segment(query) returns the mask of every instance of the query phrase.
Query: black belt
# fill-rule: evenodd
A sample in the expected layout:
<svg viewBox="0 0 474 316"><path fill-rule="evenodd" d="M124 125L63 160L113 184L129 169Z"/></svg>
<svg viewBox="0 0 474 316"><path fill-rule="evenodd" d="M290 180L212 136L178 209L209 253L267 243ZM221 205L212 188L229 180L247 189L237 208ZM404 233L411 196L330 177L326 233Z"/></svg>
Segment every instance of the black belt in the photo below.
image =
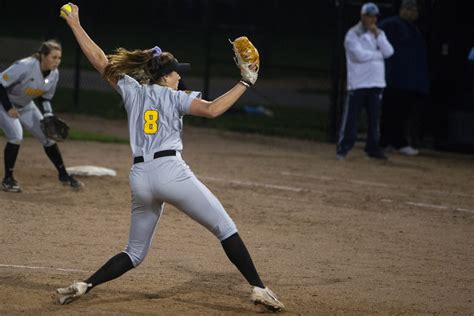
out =
<svg viewBox="0 0 474 316"><path fill-rule="evenodd" d="M174 150L165 150L163 151L159 151L154 153L153 159L156 159L161 157L170 156L174 156L176 155L176 151ZM144 157L142 156L138 156L133 158L133 164L141 163L144 162Z"/></svg>

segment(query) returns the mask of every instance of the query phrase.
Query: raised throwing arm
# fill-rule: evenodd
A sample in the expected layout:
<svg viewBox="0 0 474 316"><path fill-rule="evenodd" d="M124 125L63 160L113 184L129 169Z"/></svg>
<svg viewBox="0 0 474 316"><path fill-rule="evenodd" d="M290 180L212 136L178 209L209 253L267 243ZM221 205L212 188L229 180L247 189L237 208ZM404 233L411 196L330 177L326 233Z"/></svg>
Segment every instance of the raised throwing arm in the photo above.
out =
<svg viewBox="0 0 474 316"><path fill-rule="evenodd" d="M67 23L71 29L77 41L83 52L89 61L98 72L102 75L104 72L104 70L108 63L107 57L103 50L93 41L82 27L80 23L79 14L79 7L71 3L68 4L71 6L71 11L61 8L62 13L61 16ZM111 82L112 86L116 84L116 82Z"/></svg>

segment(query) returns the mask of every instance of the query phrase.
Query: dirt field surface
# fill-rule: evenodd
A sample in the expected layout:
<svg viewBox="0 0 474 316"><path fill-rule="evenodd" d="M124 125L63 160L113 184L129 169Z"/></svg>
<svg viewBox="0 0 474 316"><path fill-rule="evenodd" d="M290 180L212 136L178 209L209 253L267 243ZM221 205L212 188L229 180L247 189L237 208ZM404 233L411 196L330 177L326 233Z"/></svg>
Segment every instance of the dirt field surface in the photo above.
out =
<svg viewBox="0 0 474 316"><path fill-rule="evenodd" d="M366 159L360 143L345 161L336 161L334 145L217 131L186 126L184 134L184 158L196 174L220 200L236 223L263 280L282 299L288 315L453 314L474 315L474 156L424 150L419 157L406 157L391 153L388 163ZM211 234L169 204L166 208L147 258L142 265L115 280L97 287L79 300L64 306L54 304L54 289L86 278L112 256L122 250L127 243L130 207L128 172L132 163L129 145L69 141L59 144L67 166L94 165L117 170L117 177L81 177L86 186L81 192L73 192L59 183L56 172L36 140L28 137L21 148L15 174L24 191L19 194L0 192L0 315L237 315L262 313L250 301L250 288L234 266L228 260L219 243ZM75 116L64 116L74 129L90 130L127 137L126 123Z"/></svg>

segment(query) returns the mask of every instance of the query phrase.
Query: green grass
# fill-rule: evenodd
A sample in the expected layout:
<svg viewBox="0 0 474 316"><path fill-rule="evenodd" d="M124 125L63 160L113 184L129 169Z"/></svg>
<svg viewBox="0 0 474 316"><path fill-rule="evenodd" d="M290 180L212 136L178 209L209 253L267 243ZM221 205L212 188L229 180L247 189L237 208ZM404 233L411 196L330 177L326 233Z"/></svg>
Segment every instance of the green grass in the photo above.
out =
<svg viewBox="0 0 474 316"><path fill-rule="evenodd" d="M67 140L93 141L96 142L108 143L129 144L129 140L127 139L117 137L113 136L105 135L92 132L80 131L70 130ZM32 137L32 135L26 130L24 130L24 137ZM3 132L0 128L0 136L4 136Z"/></svg>
<svg viewBox="0 0 474 316"><path fill-rule="evenodd" d="M264 108L273 112L273 116L269 116L246 113L244 103L239 102L227 112L215 119L210 119L191 116L185 116L184 121L185 125L248 133L254 133L289 138L323 141L327 140L327 131L328 113L318 111L310 108L286 106L268 106ZM80 91L78 107L74 106L72 89L59 88L53 101L54 111L58 113L75 113L110 119L126 119L126 113L122 105L120 96L116 93L110 92ZM105 135L92 132L71 130L69 138L73 140L82 140L112 143L128 143L128 140L111 135Z"/></svg>
<svg viewBox="0 0 474 316"><path fill-rule="evenodd" d="M250 133L255 133L274 136L312 140L324 141L326 139L327 119L327 113L323 113L315 110L304 108L280 107L265 107L273 112L273 117L245 113L242 106L236 106L233 111L230 111L215 119L209 119L187 116L184 119L185 124L201 127L215 128L225 130Z"/></svg>
<svg viewBox="0 0 474 316"><path fill-rule="evenodd" d="M323 141L326 140L326 136L328 117L327 113L308 108L287 106L268 106L265 108L273 112L273 117L261 115L249 114L244 111L244 104L240 101L226 113L215 119L209 119L190 116L185 116L184 123L192 126L214 128L225 130L252 133L257 133L276 136L294 138ZM73 113L77 113L111 119L126 119L126 113L122 105L121 99L119 95L115 93L87 91L81 91L79 97L79 104L76 108L73 103L73 89L60 88L57 92L53 102L55 112Z"/></svg>
<svg viewBox="0 0 474 316"><path fill-rule="evenodd" d="M108 92L101 92L85 90L80 90L79 97L79 102L77 106L74 103L74 93L73 89L63 88L59 88L56 93L53 102L53 107L55 112L76 113L95 116L110 119L126 119L126 112L122 104L121 98L118 93Z"/></svg>
<svg viewBox="0 0 474 316"><path fill-rule="evenodd" d="M127 139L114 136L99 134L94 132L82 131L78 131L70 130L69 134L68 139L72 140L91 141L106 143L108 143L129 144L129 140Z"/></svg>

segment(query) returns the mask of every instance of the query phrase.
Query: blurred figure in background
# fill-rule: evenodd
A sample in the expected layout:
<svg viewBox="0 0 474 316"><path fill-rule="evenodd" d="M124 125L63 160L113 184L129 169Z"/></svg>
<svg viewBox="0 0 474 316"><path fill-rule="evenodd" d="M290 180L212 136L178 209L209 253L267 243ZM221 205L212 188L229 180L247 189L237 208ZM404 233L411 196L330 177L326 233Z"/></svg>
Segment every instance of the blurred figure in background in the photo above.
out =
<svg viewBox="0 0 474 316"><path fill-rule="evenodd" d="M381 21L379 25L385 32L389 41L393 45L395 52L392 57L386 60L386 73L387 87L384 94L381 122L381 136L380 147L385 148L392 147L403 154L413 156L419 153L417 149L413 148L413 143L418 141L421 109L424 105L429 91L429 80L427 56L424 40L420 31L414 23L418 17L418 9L416 0L402 0L399 14Z"/></svg>
<svg viewBox="0 0 474 316"><path fill-rule="evenodd" d="M51 101L55 93L59 77L58 67L62 57L62 48L59 42L55 40L49 40L42 43L40 49L31 56L17 61L0 74L0 127L3 131L7 141L4 151L4 163L5 173L1 185L2 190L8 192L22 192L21 187L13 176L13 172L20 146L23 139L23 131L22 126L28 130L44 147L45 153L58 171L58 178L61 183L74 189L79 189L84 186L80 181L69 175L64 164L62 156L56 142L46 137L39 125L43 117L54 116ZM35 105L34 101L38 102L42 112Z"/></svg>
<svg viewBox="0 0 474 316"><path fill-rule="evenodd" d="M387 39L384 32L377 27L377 18L379 14L379 8L373 3L369 2L364 4L361 9L361 20L346 33L344 45L346 51L347 69L347 98L341 121L336 158L342 161L353 146L357 138L357 125L360 109L365 106L368 120L368 130L365 151L369 157L377 159L387 159L383 152L379 147L379 126L381 102L383 90L386 84L384 59L390 57L393 53L393 48Z"/></svg>

